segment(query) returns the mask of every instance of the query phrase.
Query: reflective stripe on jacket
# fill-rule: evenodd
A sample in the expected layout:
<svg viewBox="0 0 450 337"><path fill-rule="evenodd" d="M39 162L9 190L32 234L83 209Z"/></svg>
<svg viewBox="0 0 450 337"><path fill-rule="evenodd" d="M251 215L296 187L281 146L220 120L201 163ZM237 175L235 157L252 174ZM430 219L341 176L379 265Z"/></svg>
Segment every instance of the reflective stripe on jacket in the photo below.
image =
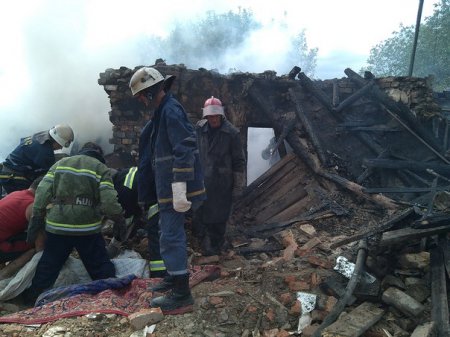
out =
<svg viewBox="0 0 450 337"><path fill-rule="evenodd" d="M54 234L73 235L86 235L100 232L103 215L112 216L122 213L122 208L117 200L117 193L113 185L109 169L97 159L84 155L78 155L62 159L52 166L36 190L33 211L33 216L46 216L46 230Z"/></svg>
<svg viewBox="0 0 450 337"><path fill-rule="evenodd" d="M15 176L19 177L21 175L31 181L40 175L45 174L48 170L55 162L55 157L54 152L48 131L43 131L30 136L31 137L22 138L19 145L8 155L3 164L5 168L12 170Z"/></svg>
<svg viewBox="0 0 450 337"><path fill-rule="evenodd" d="M205 200L206 196L196 139L196 133L193 126L189 120L184 109L171 93L167 93L156 111L154 117L145 127L146 134L150 135L148 140L152 146L147 146L147 151L145 159L139 164L148 167L150 165L154 174L156 185L157 196L160 209L167 209L172 208L172 182L187 182L187 198L193 202Z"/></svg>

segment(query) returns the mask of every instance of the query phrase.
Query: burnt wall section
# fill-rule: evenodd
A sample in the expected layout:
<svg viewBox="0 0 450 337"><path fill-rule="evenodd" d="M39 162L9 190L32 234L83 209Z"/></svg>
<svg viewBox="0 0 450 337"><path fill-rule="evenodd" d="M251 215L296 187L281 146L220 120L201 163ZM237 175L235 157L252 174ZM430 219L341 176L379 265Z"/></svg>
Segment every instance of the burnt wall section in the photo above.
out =
<svg viewBox="0 0 450 337"><path fill-rule="evenodd" d="M272 127L277 137L281 137L289 125L293 125L286 140L296 142L310 158L309 167L320 166L353 181L357 181L367 187L387 186L394 183L398 184L399 176L395 170L376 167L368 169L367 160L382 159L438 163L442 164L447 147L447 120L442 118L439 107L434 101L431 86L427 78L392 77L382 78L362 77L357 81L345 71L349 78L320 81L311 81L302 72L295 76L277 76L273 70L258 74L240 73L224 75L202 69L191 70L182 65L157 64L156 68L165 74L176 75L172 91L185 108L190 120L195 124L201 117L204 100L213 95L221 99L224 104L227 118L240 129L243 144L247 147L247 128L252 127ZM110 119L113 125L113 137L110 141L114 146L115 151L129 153L137 150L139 134L149 117L144 108L132 95L128 87L129 80L136 69L122 67L118 69L108 69L100 75L98 82L108 94L111 104ZM433 153L429 147L388 113L380 98L380 94L388 96L390 108L398 104L415 124L426 130L427 139L434 143L439 153ZM400 183L404 185L412 181L402 173ZM343 104L353 97L359 97L347 105ZM360 89L366 85L371 88Z"/></svg>

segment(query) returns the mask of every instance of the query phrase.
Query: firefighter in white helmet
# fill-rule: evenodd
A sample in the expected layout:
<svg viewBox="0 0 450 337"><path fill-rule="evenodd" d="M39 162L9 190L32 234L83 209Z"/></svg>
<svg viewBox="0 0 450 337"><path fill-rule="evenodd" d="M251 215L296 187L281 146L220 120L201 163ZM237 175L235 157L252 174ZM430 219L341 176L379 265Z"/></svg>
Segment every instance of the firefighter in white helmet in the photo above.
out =
<svg viewBox="0 0 450 337"><path fill-rule="evenodd" d="M221 253L226 229L226 223L230 214L232 203L242 192L245 182L244 174L245 170L245 157L240 139L239 130L226 119L222 103L219 99L212 96L205 101L203 109L203 119L197 123L197 133L201 162L205 178L205 185L208 197L201 207L195 212L193 224L194 233L200 240L203 255L216 255Z"/></svg>
<svg viewBox="0 0 450 337"><path fill-rule="evenodd" d="M6 193L29 188L32 181L41 175L45 174L48 170L55 162L55 156L54 151L70 146L74 139L74 133L71 127L67 125L61 124L53 127L48 130L39 132L31 136L27 137L21 139L19 144L7 157L2 165L2 169L0 173L0 183Z"/></svg>
<svg viewBox="0 0 450 337"><path fill-rule="evenodd" d="M151 203L152 185L156 183L156 192L160 217L160 252L168 275L151 290L161 292L171 290L163 296L156 297L151 302L151 307L159 307L164 311L174 310L183 307L190 306L194 303L189 286L189 276L187 260L187 245L184 224L186 211L197 208L206 197L197 146L195 129L189 120L183 106L174 98L173 94L169 92L174 76L164 76L156 69L152 67L142 67L135 72L130 81L130 87L132 94L144 104L151 114L151 118L142 131L139 142L138 185L138 194L139 202L144 205L146 213Z"/></svg>

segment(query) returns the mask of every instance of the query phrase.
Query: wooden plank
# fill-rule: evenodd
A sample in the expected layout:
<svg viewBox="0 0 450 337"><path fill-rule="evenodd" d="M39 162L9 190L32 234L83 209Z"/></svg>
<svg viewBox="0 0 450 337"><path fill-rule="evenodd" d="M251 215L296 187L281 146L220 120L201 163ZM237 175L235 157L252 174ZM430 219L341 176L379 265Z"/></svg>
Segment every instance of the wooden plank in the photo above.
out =
<svg viewBox="0 0 450 337"><path fill-rule="evenodd" d="M273 198L271 204L263 210L257 214L255 218L257 222L262 223L267 222L267 220L274 216L278 214L293 204L307 195L307 193L304 188L304 185L300 182L296 185L287 184L291 187L285 194L284 192L280 198ZM282 187L283 192L285 190Z"/></svg>
<svg viewBox="0 0 450 337"><path fill-rule="evenodd" d="M296 168L296 162L290 161L284 165L280 169L276 171L268 178L263 181L258 185L254 188L252 192L244 195L237 205L237 207L244 207L251 203L269 190L275 185L278 184L281 179L287 174Z"/></svg>
<svg viewBox="0 0 450 337"><path fill-rule="evenodd" d="M443 250L441 244L443 243L438 241L438 245L431 249L430 260L431 282L431 319L436 323L437 333L438 336L449 336L449 314L447 294L446 279Z"/></svg>
<svg viewBox="0 0 450 337"><path fill-rule="evenodd" d="M443 233L450 232L450 224L445 226L437 227L426 229L421 229L405 228L397 230L387 232L383 233L381 240L379 244L382 245L390 245L398 243L407 240L412 240L430 236L437 234Z"/></svg>
<svg viewBox="0 0 450 337"><path fill-rule="evenodd" d="M248 205L252 207L253 213L257 212L268 205L268 204L272 203L275 198L278 198L283 196L282 192L286 193L290 189L289 185L293 183L295 184L301 181L303 175L300 168L296 167L293 167L281 177L281 171L279 176L274 179L270 180L259 189L252 200L248 202Z"/></svg>
<svg viewBox="0 0 450 337"><path fill-rule="evenodd" d="M269 223L274 222L283 222L298 216L305 212L309 207L311 202L312 202L310 197L309 197L307 193L306 192L305 196L300 199L284 210L275 215L271 218L267 219L268 224Z"/></svg>
<svg viewBox="0 0 450 337"><path fill-rule="evenodd" d="M322 337L357 337L361 335L381 319L384 313L384 310L380 308L376 304L368 302L364 302L356 308L346 315L342 315L337 321L325 328L322 332Z"/></svg>

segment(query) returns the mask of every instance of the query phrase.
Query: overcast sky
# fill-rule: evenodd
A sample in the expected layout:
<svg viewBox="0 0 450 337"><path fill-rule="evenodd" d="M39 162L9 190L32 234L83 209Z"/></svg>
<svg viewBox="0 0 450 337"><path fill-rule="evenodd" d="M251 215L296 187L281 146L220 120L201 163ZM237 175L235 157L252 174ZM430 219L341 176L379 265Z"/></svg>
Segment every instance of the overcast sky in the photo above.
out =
<svg viewBox="0 0 450 337"><path fill-rule="evenodd" d="M278 60L288 38L305 30L309 48L319 48L315 78L325 79L345 77L344 69L350 67L357 72L365 64L371 48L391 35L401 25L415 25L419 0L310 0L244 1L232 0L220 1L202 0L157 2L146 0L110 1L102 0L34 0L30 1L8 1L3 4L0 16L0 38L2 49L0 56L0 159L4 158L18 143L20 138L48 128L57 123L67 123L73 126L77 139L81 142L101 139L107 151L111 149L107 144L111 134L111 124L108 118L109 100L102 87L97 84L98 75L106 69L124 66L132 68L143 63L140 57L138 39L150 34L164 36L169 33L173 22L190 18L201 18L208 9L220 13L240 8L251 9L256 19L264 25L263 30L248 43L249 48L230 60L229 68L236 68L246 72L262 72L266 70L276 70L279 76L283 74ZM437 0L425 0L422 21L433 13L433 4ZM151 58L147 64L152 64L156 58Z"/></svg>

